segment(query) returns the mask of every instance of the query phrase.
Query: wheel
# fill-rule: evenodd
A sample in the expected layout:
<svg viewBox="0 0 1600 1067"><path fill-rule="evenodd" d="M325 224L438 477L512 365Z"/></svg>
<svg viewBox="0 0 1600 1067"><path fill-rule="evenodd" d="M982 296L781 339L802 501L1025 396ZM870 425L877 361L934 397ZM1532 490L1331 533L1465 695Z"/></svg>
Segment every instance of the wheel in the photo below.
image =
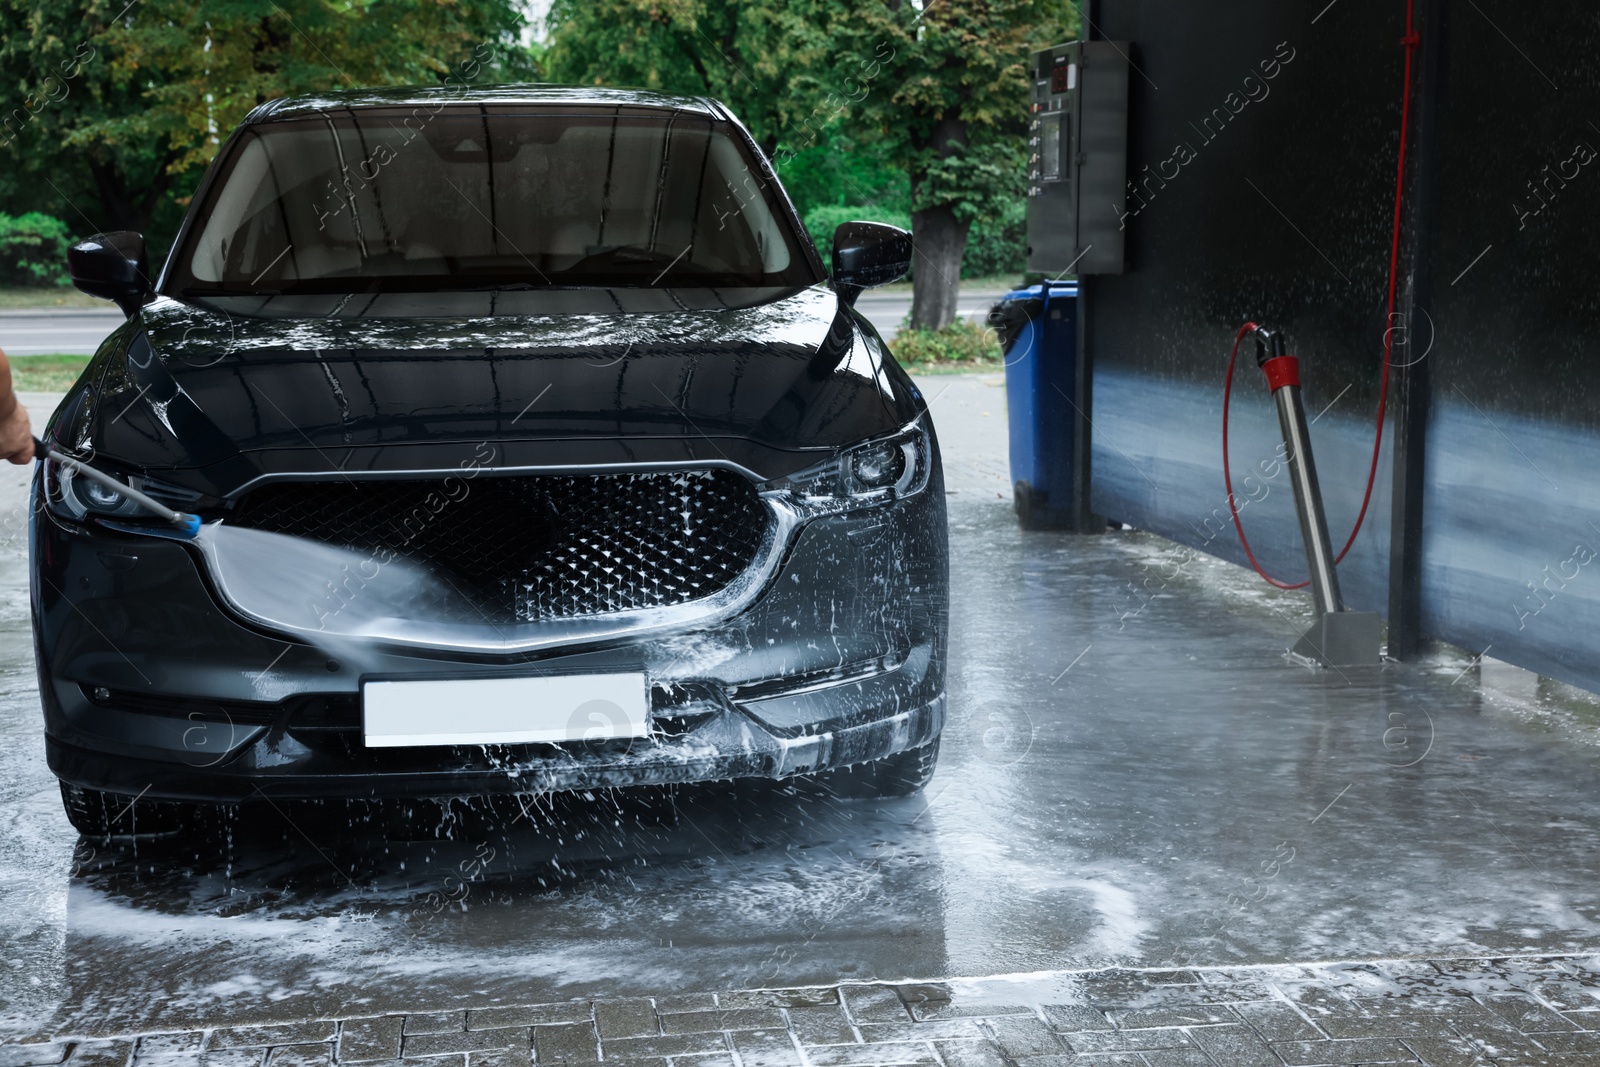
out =
<svg viewBox="0 0 1600 1067"><path fill-rule="evenodd" d="M141 799L59 782L63 804L69 823L84 836L95 837L164 834L195 828L205 810L199 804Z"/></svg>
<svg viewBox="0 0 1600 1067"><path fill-rule="evenodd" d="M876 761L843 767L823 774L818 778L839 795L856 798L876 797L881 798L908 797L922 790L933 777L939 754L939 738L926 744Z"/></svg>

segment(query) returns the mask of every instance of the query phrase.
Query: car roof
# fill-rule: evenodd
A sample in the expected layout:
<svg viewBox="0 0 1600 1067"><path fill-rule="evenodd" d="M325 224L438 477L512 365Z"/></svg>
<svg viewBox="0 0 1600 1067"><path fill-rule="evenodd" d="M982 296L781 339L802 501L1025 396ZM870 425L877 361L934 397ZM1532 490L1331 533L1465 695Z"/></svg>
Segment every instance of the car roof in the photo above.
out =
<svg viewBox="0 0 1600 1067"><path fill-rule="evenodd" d="M712 100L634 89L544 84L515 84L484 86L453 84L437 87L337 90L268 101L254 109L243 121L253 123L322 112L327 110L453 104L626 106L701 113L713 118L727 118L726 112Z"/></svg>

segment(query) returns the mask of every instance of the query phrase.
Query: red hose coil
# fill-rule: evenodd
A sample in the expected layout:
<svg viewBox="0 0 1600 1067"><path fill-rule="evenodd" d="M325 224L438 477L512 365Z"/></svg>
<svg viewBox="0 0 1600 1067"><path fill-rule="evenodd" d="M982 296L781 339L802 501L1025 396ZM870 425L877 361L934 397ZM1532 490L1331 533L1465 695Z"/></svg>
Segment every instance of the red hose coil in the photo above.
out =
<svg viewBox="0 0 1600 1067"><path fill-rule="evenodd" d="M1414 26L1414 0L1406 0L1406 35L1400 40L1404 48L1404 78L1398 159L1393 212L1384 341L1384 355L1373 452L1362 503L1352 531L1335 558L1335 563L1342 562L1356 540L1369 507L1380 457L1392 360L1394 314L1403 213L1403 198L1414 51L1422 41ZM1255 322L1246 322L1236 335L1229 361L1225 382L1222 437L1224 473L1230 513L1242 546L1251 565L1266 582L1281 589L1299 589L1309 584L1309 580L1291 584L1280 581L1267 574L1256 559L1245 535L1232 488L1228 441L1228 419L1237 352L1245 336L1259 328Z"/></svg>

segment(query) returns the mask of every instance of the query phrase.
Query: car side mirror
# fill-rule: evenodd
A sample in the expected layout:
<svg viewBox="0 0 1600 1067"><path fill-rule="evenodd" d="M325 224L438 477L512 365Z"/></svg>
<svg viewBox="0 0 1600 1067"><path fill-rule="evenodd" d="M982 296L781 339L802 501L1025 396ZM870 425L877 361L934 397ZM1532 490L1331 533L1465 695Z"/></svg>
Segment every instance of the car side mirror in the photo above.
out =
<svg viewBox="0 0 1600 1067"><path fill-rule="evenodd" d="M130 317L148 300L152 292L149 276L148 260L142 235L131 230L97 234L74 245L68 251L69 270L74 286L91 295L112 300Z"/></svg>
<svg viewBox="0 0 1600 1067"><path fill-rule="evenodd" d="M852 305L862 290L892 282L904 276L910 270L912 255L912 237L909 232L889 225L863 221L851 221L838 225L833 236L832 265L832 284L844 302Z"/></svg>

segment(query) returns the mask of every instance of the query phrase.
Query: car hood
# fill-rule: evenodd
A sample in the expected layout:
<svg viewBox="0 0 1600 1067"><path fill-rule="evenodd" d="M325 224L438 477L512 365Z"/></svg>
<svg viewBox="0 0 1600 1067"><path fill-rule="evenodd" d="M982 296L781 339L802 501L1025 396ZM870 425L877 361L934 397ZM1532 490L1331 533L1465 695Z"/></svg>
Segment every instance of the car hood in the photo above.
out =
<svg viewBox="0 0 1600 1067"><path fill-rule="evenodd" d="M328 475L438 470L492 454L491 466L517 468L728 462L764 477L781 476L817 461L819 453L896 429L915 417L923 402L866 321L821 286L783 293L745 293L743 306L717 293L662 290L582 290L369 297L220 298L199 303L158 298L113 336L55 423L59 438L136 468L161 472L207 492L230 492L264 474Z"/></svg>

